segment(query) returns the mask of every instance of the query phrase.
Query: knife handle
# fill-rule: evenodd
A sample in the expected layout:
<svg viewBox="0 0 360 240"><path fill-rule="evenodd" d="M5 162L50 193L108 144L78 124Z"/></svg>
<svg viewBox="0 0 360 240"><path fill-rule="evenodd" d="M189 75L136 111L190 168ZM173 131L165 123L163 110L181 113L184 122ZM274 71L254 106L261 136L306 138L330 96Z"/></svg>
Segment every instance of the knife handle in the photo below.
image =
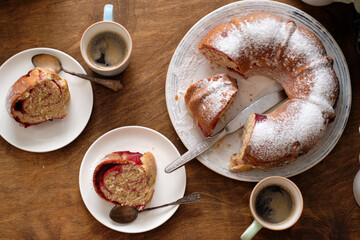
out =
<svg viewBox="0 0 360 240"><path fill-rule="evenodd" d="M181 156L179 157L171 163L165 168L165 173L170 173L184 165L186 163L195 158L204 152L210 147L226 135L227 135L227 131L223 130L212 137L209 137L195 145L195 146Z"/></svg>

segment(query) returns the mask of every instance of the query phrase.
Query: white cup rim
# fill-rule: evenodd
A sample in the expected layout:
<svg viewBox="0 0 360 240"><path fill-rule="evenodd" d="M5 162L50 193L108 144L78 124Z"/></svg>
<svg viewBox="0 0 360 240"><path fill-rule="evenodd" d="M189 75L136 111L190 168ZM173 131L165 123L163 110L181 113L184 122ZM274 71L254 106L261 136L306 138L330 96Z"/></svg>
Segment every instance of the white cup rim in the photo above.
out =
<svg viewBox="0 0 360 240"><path fill-rule="evenodd" d="M264 227L273 230L283 230L289 228L295 224L301 216L303 209L303 198L301 192L295 183L288 179L280 176L272 176L259 181L252 191L251 193L249 206L250 205L251 212L256 221L260 223ZM257 214L254 206L255 198L261 189L265 187L270 185L274 185L274 184L283 186L287 190L291 191L294 196L295 205L295 209L290 219L284 222L274 224L263 221Z"/></svg>
<svg viewBox="0 0 360 240"><path fill-rule="evenodd" d="M81 38L80 43L80 50L83 58L87 64L87 65L96 70L100 72L104 72L104 73L113 71L120 68L128 62L132 52L132 39L130 34L125 27L118 23L113 21L99 21L89 26L84 32ZM127 55L126 56L122 61L122 62L115 66L106 68L101 68L91 63L88 59L86 45L84 50L83 45L83 41L86 34L90 29L100 24L104 24L105 23L113 24L121 28L126 34L129 39L129 41L127 41L128 47Z"/></svg>

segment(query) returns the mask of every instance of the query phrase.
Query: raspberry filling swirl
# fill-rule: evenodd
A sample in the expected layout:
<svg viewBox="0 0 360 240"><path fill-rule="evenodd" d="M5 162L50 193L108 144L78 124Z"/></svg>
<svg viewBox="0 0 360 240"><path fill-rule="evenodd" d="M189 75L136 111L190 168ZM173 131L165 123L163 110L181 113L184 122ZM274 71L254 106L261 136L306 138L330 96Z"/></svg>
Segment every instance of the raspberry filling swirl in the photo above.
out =
<svg viewBox="0 0 360 240"><path fill-rule="evenodd" d="M116 205L125 205L135 207L142 209L152 196L153 189L149 187L149 179L148 177L142 161L143 154L126 151L122 152L116 152L106 155L103 160L96 168L94 172L93 179L95 190L100 197Z"/></svg>

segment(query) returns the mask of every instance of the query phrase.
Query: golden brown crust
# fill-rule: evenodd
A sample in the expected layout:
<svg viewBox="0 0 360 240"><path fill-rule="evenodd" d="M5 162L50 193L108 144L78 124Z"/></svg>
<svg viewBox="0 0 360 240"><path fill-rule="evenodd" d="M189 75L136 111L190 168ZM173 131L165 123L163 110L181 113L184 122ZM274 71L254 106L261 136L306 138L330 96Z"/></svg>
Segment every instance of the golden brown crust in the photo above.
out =
<svg viewBox="0 0 360 240"><path fill-rule="evenodd" d="M8 93L7 98L7 108L10 113L12 113L14 104L16 103L18 98L34 86L39 82L39 76L38 78L39 73L37 68L33 69L35 70L30 70L28 74L23 76L12 85Z"/></svg>
<svg viewBox="0 0 360 240"><path fill-rule="evenodd" d="M185 102L193 118L200 128L203 133L206 137L212 134L212 131L223 114L233 101L238 90L237 80L226 74L219 74L200 80L189 87L184 97Z"/></svg>
<svg viewBox="0 0 360 240"><path fill-rule="evenodd" d="M151 152L147 152L143 154L137 152L121 151L119 152L115 152L108 154L104 157L99 165L95 168L93 176L93 182L95 190L100 197L109 202L119 205L126 205L136 207L143 209L146 204L151 201L154 193L154 188L152 187L156 179L157 170L155 158ZM119 186L119 188L113 188L114 185ZM110 177L107 177L108 173Z"/></svg>
<svg viewBox="0 0 360 240"><path fill-rule="evenodd" d="M27 127L31 125L40 123L44 121L56 118L63 118L66 114L66 107L61 108L62 112L52 117L45 117L37 122L36 119L34 122L28 123L21 120L19 115L21 115L17 109L15 105L20 101L26 100L30 96L32 89L39 85L44 81L52 81L56 84L58 89L60 89L61 99L61 104L67 104L70 100L70 94L67 82L65 79L60 78L57 74L53 72L43 68L38 67L28 72L28 74L21 77L12 85L8 92L6 99L6 106L7 110L12 117L21 124L25 127Z"/></svg>
<svg viewBox="0 0 360 240"><path fill-rule="evenodd" d="M141 157L141 159L143 163L144 168L147 174L148 179L149 177L149 183L148 181L149 186L155 184L157 172L157 170L155 158L151 152L148 152L144 153L143 157Z"/></svg>
<svg viewBox="0 0 360 240"><path fill-rule="evenodd" d="M210 43L219 35L224 34L232 28L233 27L229 24L224 24L217 27L216 27L209 32L200 42L198 46L199 50L200 49L204 46L209 46Z"/></svg>
<svg viewBox="0 0 360 240"><path fill-rule="evenodd" d="M293 160L300 154L309 151L316 143L323 132L328 120L334 118L334 111L333 107L338 97L338 81L333 66L333 60L328 56L322 43L312 31L298 26L291 20L285 20L277 16L266 13L254 13L245 18L234 18L228 23L214 28L202 39L198 46L199 51L215 63L231 69L246 77L254 75L264 75L276 80L282 85L290 99L299 100L298 102L291 101L271 114L267 115L268 120L275 119L279 120L278 115L282 115L285 119L290 118L286 114L289 106L296 109L309 108L318 119L316 123L318 128L313 131L308 131L306 136L301 135L302 140L289 141L285 148L290 150L277 155L278 159L269 149L269 153L261 156L265 159L261 159L254 152L260 151L253 142L249 145L256 123L254 119L249 118L246 132L243 137L243 146L239 153L232 156L229 167L230 171L246 171L253 168L266 168L280 165ZM298 103L305 100L307 103ZM260 135L257 130L255 135ZM278 129L284 129L280 125ZM314 124L310 121L309 126Z"/></svg>
<svg viewBox="0 0 360 240"><path fill-rule="evenodd" d="M255 130L259 132L260 130L256 129L258 123L266 122L268 128L276 129L278 135L288 137L281 134L288 134L289 136L293 136L293 127L297 125L296 129L299 132L304 131L308 131L306 124L300 124L294 123L299 116L298 115L306 114L306 110L300 113L299 110L305 107L309 111L313 111L314 104L298 99L292 99L287 101L274 111L268 114L251 114L244 128L243 139L243 144L240 150L240 153L233 155L229 166L230 171L237 172L249 170L253 168L264 169L280 166L295 160L299 154L309 152L319 140L322 135L327 124L326 120L322 115L321 111L315 110L315 114L308 115L316 117L318 126L314 128L310 128L311 133L307 135L306 139L300 142L299 141L300 138L292 137L285 140L280 137L278 138L268 138L271 140L264 143L268 146L263 146L264 142L252 142L252 136ZM276 141L280 142L284 141L286 145L281 145ZM267 139L266 133L259 134ZM283 150L287 148L290 150ZM266 158L264 158L264 151ZM282 148L276 148L280 146Z"/></svg>

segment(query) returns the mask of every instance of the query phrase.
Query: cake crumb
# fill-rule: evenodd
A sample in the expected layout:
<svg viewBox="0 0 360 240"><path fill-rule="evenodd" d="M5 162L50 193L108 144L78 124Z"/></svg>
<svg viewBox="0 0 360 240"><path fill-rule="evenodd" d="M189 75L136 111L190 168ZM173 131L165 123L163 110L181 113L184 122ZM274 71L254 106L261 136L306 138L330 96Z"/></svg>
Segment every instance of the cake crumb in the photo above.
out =
<svg viewBox="0 0 360 240"><path fill-rule="evenodd" d="M224 139L225 138L220 139L215 145L215 149L217 149L221 147L219 146L223 143Z"/></svg>

